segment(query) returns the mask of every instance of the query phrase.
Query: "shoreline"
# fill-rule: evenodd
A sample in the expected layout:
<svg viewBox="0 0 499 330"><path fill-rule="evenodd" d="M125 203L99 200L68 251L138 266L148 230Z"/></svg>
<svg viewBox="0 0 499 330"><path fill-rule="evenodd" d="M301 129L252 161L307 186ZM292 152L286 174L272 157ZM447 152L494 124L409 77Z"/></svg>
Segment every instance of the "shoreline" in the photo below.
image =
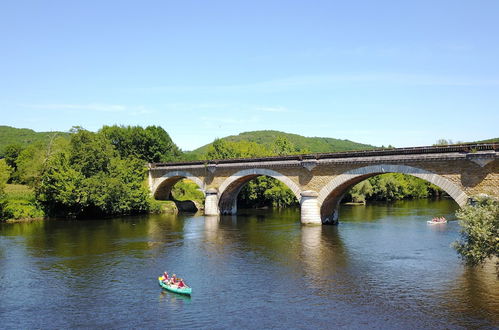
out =
<svg viewBox="0 0 499 330"><path fill-rule="evenodd" d="M44 217L36 217L34 218L28 218L12 219L8 219L1 222L5 223L23 223L39 221L47 219Z"/></svg>

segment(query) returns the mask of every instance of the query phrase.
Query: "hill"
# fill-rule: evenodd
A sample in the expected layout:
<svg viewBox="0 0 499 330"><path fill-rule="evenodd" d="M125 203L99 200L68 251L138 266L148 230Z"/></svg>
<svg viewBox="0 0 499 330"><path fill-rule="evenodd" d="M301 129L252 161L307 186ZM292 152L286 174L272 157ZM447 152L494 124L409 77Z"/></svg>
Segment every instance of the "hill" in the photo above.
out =
<svg viewBox="0 0 499 330"><path fill-rule="evenodd" d="M23 128L16 128L8 126L0 126L0 157L2 157L6 146L13 144L18 144L24 147L30 144L40 142L45 142L49 141L50 137L55 133L65 136L69 136L69 133L61 132L35 132L34 130Z"/></svg>
<svg viewBox="0 0 499 330"><path fill-rule="evenodd" d="M490 139L484 140L473 142L476 143L495 143L499 142L499 138L492 138Z"/></svg>
<svg viewBox="0 0 499 330"><path fill-rule="evenodd" d="M359 150L363 150L376 148L375 146L353 142L354 141L322 137L309 137L272 130L264 130L260 131L253 131L240 133L239 135L228 136L221 139L234 142L247 141L257 143L265 146L270 147L278 136L287 138L292 144L300 150L311 153L320 152L333 152ZM189 152L189 158L196 159L194 158L200 159L207 151L211 143Z"/></svg>

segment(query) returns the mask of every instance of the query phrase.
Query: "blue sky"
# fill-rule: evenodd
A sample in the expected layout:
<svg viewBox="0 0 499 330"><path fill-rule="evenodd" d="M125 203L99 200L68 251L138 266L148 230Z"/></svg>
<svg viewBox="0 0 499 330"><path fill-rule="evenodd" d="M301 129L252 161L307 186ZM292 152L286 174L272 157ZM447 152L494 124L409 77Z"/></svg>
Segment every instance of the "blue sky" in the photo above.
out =
<svg viewBox="0 0 499 330"><path fill-rule="evenodd" d="M190 150L210 142L215 138L252 130L272 129L309 136L333 137L377 145L411 146L432 144L439 138L468 141L499 137L499 1L292 1L255 0L207 1L16 1L2 1L0 10L0 125L31 128L38 131L57 130L67 131L75 124L94 131L105 125L159 125L166 129L181 149Z"/></svg>

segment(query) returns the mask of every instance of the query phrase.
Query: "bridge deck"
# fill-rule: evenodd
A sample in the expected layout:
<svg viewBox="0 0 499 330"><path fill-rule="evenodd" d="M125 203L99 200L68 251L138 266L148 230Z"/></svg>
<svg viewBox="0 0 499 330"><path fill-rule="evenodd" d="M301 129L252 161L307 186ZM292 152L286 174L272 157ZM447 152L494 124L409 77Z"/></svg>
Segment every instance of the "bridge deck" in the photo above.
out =
<svg viewBox="0 0 499 330"><path fill-rule="evenodd" d="M257 162L294 161L337 159L345 159L368 157L395 156L423 155L436 154L453 154L456 156L460 155L462 157L473 153L490 151L494 152L499 152L499 143L484 143L482 144L465 144L441 146L430 146L384 149L375 149L359 151L352 151L328 153L315 153L281 156L277 156L254 158L246 158L224 159L206 160L182 162L154 163L149 164L150 168L166 167L187 165L188 166L198 165L217 164L250 163Z"/></svg>

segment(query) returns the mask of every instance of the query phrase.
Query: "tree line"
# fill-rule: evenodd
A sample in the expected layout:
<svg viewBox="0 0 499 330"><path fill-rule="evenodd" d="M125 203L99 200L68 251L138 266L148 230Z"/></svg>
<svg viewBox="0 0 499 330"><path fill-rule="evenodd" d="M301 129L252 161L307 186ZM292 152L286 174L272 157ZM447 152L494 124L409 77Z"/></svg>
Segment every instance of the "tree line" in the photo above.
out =
<svg viewBox="0 0 499 330"><path fill-rule="evenodd" d="M4 150L5 157L0 166L3 186L6 182L28 185L34 190L34 197L25 206L31 210L19 214L44 212L47 216L81 217L88 216L129 214L151 211L155 206L149 199L145 179L146 169L144 164L148 162L165 162L185 159L191 157L181 151L163 128L155 126L142 127L136 126L114 126L103 126L98 132L91 132L80 127L73 127L69 134L53 134L47 142L40 141L27 146L15 144L8 145ZM361 202L368 200L390 201L409 198L425 198L438 195L442 192L437 187L417 178L399 174L386 174L373 177L354 186L346 196L346 201ZM270 146L248 141L229 141L225 139L216 139L198 159L218 159L260 157L308 153L309 150L295 146L286 136L277 135ZM262 176L249 182L241 191L238 200L241 208L264 207L282 207L297 206L299 202L289 188L274 178ZM173 189L173 196L178 199L195 198L200 202L203 197L194 185L181 181ZM0 185L1 215L5 219L13 214L5 210L15 210L14 204L6 205L4 189Z"/></svg>
<svg viewBox="0 0 499 330"><path fill-rule="evenodd" d="M70 132L69 138L55 134L46 143L38 142L25 147L14 144L7 146L4 153L5 157L0 163L0 218L10 218L16 210L11 207L5 193L5 182L29 185L34 191L34 206L47 216L68 217L106 216L150 212L154 206L150 199L147 185L145 180L147 169L146 162L164 162L179 159L182 155L181 150L175 145L166 131L160 127L118 126L103 126L98 132L94 133L79 127L74 127Z"/></svg>

